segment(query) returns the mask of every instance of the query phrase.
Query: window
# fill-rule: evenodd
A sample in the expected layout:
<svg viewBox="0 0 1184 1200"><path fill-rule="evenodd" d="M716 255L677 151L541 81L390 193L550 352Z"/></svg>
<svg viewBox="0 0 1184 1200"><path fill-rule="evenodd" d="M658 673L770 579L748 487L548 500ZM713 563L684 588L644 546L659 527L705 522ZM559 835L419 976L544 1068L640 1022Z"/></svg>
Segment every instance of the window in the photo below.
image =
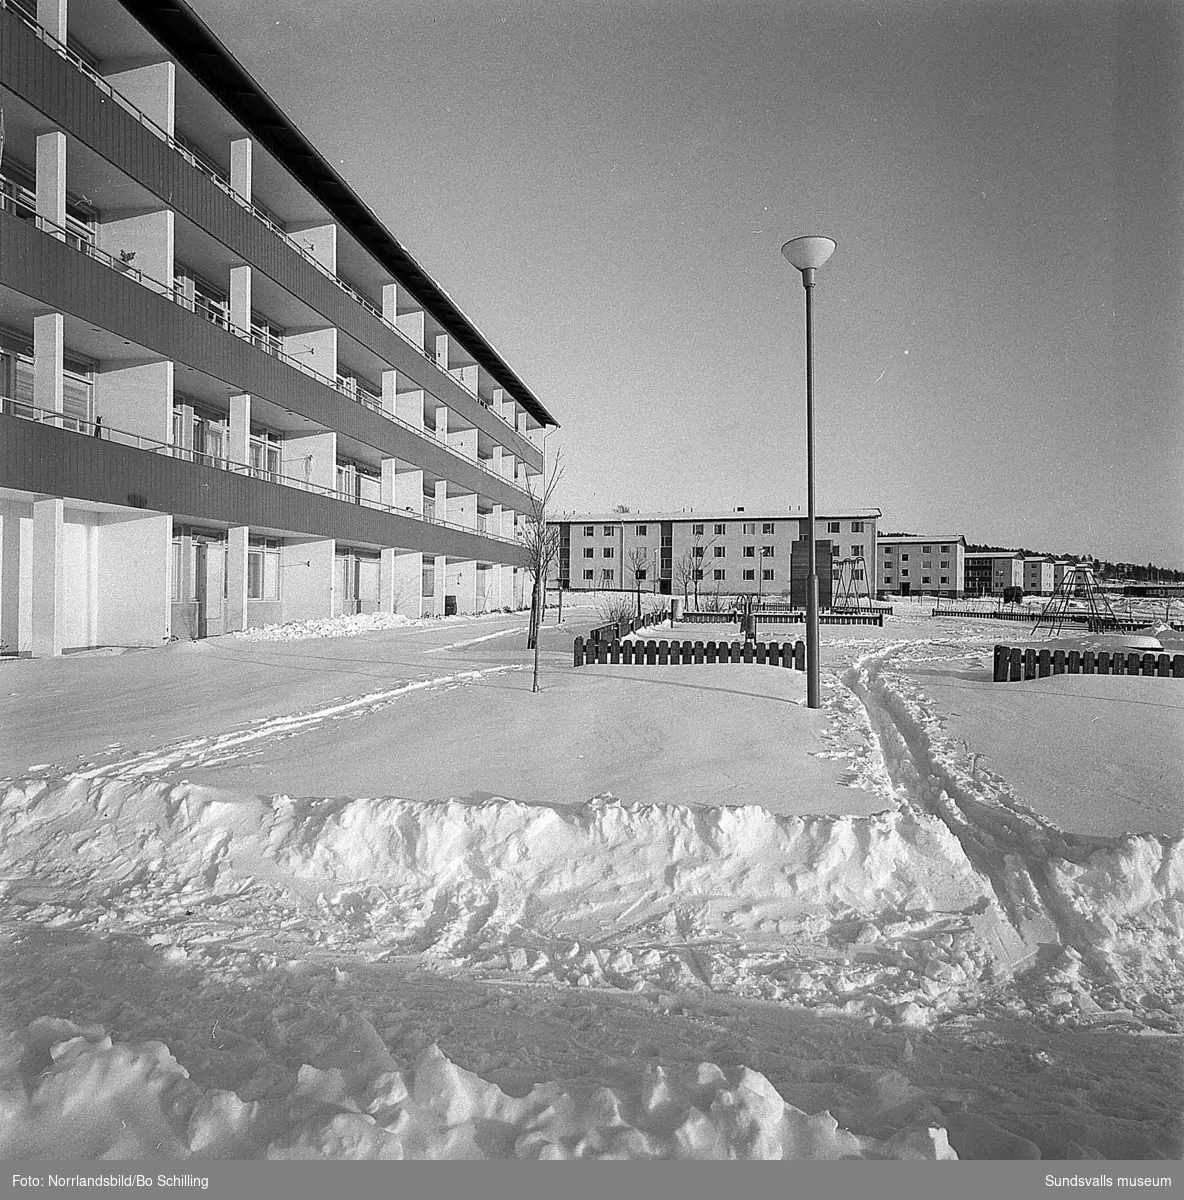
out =
<svg viewBox="0 0 1184 1200"><path fill-rule="evenodd" d="M266 430L251 433L249 445L250 468L252 473L263 478L278 477L281 473L281 445L279 436ZM308 455L302 460L304 478L308 479L311 475L312 456Z"/></svg>
<svg viewBox="0 0 1184 1200"><path fill-rule="evenodd" d="M940 552L947 555L950 551L950 547L947 545L942 545L940 548Z"/></svg>
<svg viewBox="0 0 1184 1200"><path fill-rule="evenodd" d="M746 569L742 571L742 576L745 581L755 581L755 569Z"/></svg>
<svg viewBox="0 0 1184 1200"><path fill-rule="evenodd" d="M853 580L863 580L864 576L864 572L862 568L852 568L852 576Z"/></svg>
<svg viewBox="0 0 1184 1200"><path fill-rule="evenodd" d="M611 525L603 525L603 532L604 536L612 536L614 532L614 527Z"/></svg>
<svg viewBox="0 0 1184 1200"><path fill-rule="evenodd" d="M280 543L278 539L259 539L253 538L249 541L247 561L247 600L264 600L273 601L279 599L280 570Z"/></svg>
<svg viewBox="0 0 1184 1200"><path fill-rule="evenodd" d="M696 569L693 576L695 581L701 581L703 578L703 571L700 569Z"/></svg>
<svg viewBox="0 0 1184 1200"><path fill-rule="evenodd" d="M614 557L614 547L604 547L602 553L604 558L610 559Z"/></svg>
<svg viewBox="0 0 1184 1200"><path fill-rule="evenodd" d="M851 526L851 533L859 533L863 532L863 521L852 521Z"/></svg>
<svg viewBox="0 0 1184 1200"><path fill-rule="evenodd" d="M647 569L638 569L635 573L635 577L638 582L645 581L647 577Z"/></svg>
<svg viewBox="0 0 1184 1200"><path fill-rule="evenodd" d="M722 546L715 546L713 549L713 557L717 558L726 557L726 548Z"/></svg>
<svg viewBox="0 0 1184 1200"><path fill-rule="evenodd" d="M922 577L922 584L930 584L930 576L926 575Z"/></svg>
<svg viewBox="0 0 1184 1200"><path fill-rule="evenodd" d="M949 567L949 563L948 559L941 559L940 562L940 567L944 569Z"/></svg>
<svg viewBox="0 0 1184 1200"><path fill-rule="evenodd" d="M602 571L602 578L604 582L613 582L615 575L613 568L604 568Z"/></svg>
<svg viewBox="0 0 1184 1200"><path fill-rule="evenodd" d="M901 553L900 558L902 562L908 561L909 557L908 553Z"/></svg>
<svg viewBox="0 0 1184 1200"><path fill-rule="evenodd" d="M850 549L850 556L854 558L863 557L863 544L853 544Z"/></svg>
<svg viewBox="0 0 1184 1200"><path fill-rule="evenodd" d="M594 558L595 550L591 547L587 547L583 549L583 558Z"/></svg>
<svg viewBox="0 0 1184 1200"><path fill-rule="evenodd" d="M702 536L704 532L704 524L692 524L692 536Z"/></svg>
<svg viewBox="0 0 1184 1200"><path fill-rule="evenodd" d="M726 525L721 523L716 523L713 527L713 533L718 536L723 536L726 532Z"/></svg>
<svg viewBox="0 0 1184 1200"><path fill-rule="evenodd" d="M642 537L647 536L647 526L643 524L636 526L636 532L637 536Z"/></svg>
<svg viewBox="0 0 1184 1200"><path fill-rule="evenodd" d="M774 556L774 547L771 545L763 545L761 548L761 558L770 558Z"/></svg>
<svg viewBox="0 0 1184 1200"><path fill-rule="evenodd" d="M941 576L940 580L942 584L948 584L949 581L947 576Z"/></svg>
<svg viewBox="0 0 1184 1200"><path fill-rule="evenodd" d="M833 534L840 532L840 522L834 521L836 522L828 522L827 527L827 532Z"/></svg>
<svg viewBox="0 0 1184 1200"><path fill-rule="evenodd" d="M775 532L774 523L772 522L764 522L761 530L762 534L770 535Z"/></svg>
<svg viewBox="0 0 1184 1200"><path fill-rule="evenodd" d="M704 557L704 547L700 546L695 546L693 549L693 557L698 559Z"/></svg>
<svg viewBox="0 0 1184 1200"><path fill-rule="evenodd" d="M774 579L775 573L773 569L762 569L762 579L766 581L771 581Z"/></svg>
<svg viewBox="0 0 1184 1200"><path fill-rule="evenodd" d="M583 579L587 581L593 581L595 573L593 569L583 569Z"/></svg>
<svg viewBox="0 0 1184 1200"><path fill-rule="evenodd" d="M933 551L931 545L922 545L922 553L929 554Z"/></svg>
<svg viewBox="0 0 1184 1200"><path fill-rule="evenodd" d="M884 554L889 555L895 553L895 547L891 545L885 545L882 547Z"/></svg>
<svg viewBox="0 0 1184 1200"><path fill-rule="evenodd" d="M889 572L884 575L885 583L892 583L892 576Z"/></svg>
<svg viewBox="0 0 1184 1200"><path fill-rule="evenodd" d="M595 527L591 525L585 525L583 528L583 533L585 537L593 537L595 533Z"/></svg>
<svg viewBox="0 0 1184 1200"><path fill-rule="evenodd" d="M724 569L715 569L713 572L713 580L720 581L725 579L726 573Z"/></svg>
<svg viewBox="0 0 1184 1200"><path fill-rule="evenodd" d="M755 535L756 529L756 523L742 523L742 535Z"/></svg>
<svg viewBox="0 0 1184 1200"><path fill-rule="evenodd" d="M742 556L745 558L751 558L755 557L755 546L744 546L742 549Z"/></svg>
<svg viewBox="0 0 1184 1200"><path fill-rule="evenodd" d="M171 603L179 603L182 599L182 545L180 537L175 537L172 542L171 567Z"/></svg>
<svg viewBox="0 0 1184 1200"><path fill-rule="evenodd" d="M902 568L900 574L902 579L909 575L909 568Z"/></svg>

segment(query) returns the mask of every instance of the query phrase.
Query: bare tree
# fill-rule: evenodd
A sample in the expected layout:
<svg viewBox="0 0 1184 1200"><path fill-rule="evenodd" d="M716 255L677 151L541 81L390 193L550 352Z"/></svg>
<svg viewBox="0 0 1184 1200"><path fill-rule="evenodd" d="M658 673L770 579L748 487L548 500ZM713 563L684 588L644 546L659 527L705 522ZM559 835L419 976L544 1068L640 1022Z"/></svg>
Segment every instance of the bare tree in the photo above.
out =
<svg viewBox="0 0 1184 1200"><path fill-rule="evenodd" d="M625 568L633 575L636 592L636 614L639 620L641 616L641 583L646 578L650 557L648 551L642 546L632 548L626 558Z"/></svg>
<svg viewBox="0 0 1184 1200"><path fill-rule="evenodd" d="M696 607L699 603L700 590L699 585L704 579L704 565L707 553L714 543L715 537L704 543L701 535L695 534L691 545L679 558L674 565L674 573L675 583L682 588L684 596L684 605L688 604L688 592L693 589Z"/></svg>
<svg viewBox="0 0 1184 1200"><path fill-rule="evenodd" d="M539 634L544 612L547 577L558 556L560 537L559 525L548 525L548 512L555 489L563 474L561 451L556 451L548 477L545 463L541 482L536 485L527 477L529 507L518 529L519 541L528 553L527 571L532 575L532 595L528 639L528 648L534 651L532 692L539 692Z"/></svg>

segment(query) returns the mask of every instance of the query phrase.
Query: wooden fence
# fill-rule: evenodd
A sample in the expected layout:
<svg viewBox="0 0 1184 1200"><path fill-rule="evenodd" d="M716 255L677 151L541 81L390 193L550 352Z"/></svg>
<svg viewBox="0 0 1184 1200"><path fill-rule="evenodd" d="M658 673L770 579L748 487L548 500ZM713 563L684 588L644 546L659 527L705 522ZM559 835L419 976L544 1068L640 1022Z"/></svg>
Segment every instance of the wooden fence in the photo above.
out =
<svg viewBox="0 0 1184 1200"><path fill-rule="evenodd" d="M577 667L598 663L634 665L672 665L746 663L805 670L805 645L804 641L788 642L758 642L683 640L585 641L577 636L573 646L573 664Z"/></svg>
<svg viewBox="0 0 1184 1200"><path fill-rule="evenodd" d="M616 622L592 629L589 634L589 642L618 641L623 637L634 632L638 629L657 624L667 620L669 614L667 609L661 609L644 615L640 618L632 617L626 622Z"/></svg>
<svg viewBox="0 0 1184 1200"><path fill-rule="evenodd" d="M884 615L882 611L871 613L866 609L859 613L852 611L843 613L821 612L819 616L819 625L866 625L883 626ZM758 622L772 623L804 624L805 614L801 612L787 612L757 611L753 614Z"/></svg>
<svg viewBox="0 0 1184 1200"><path fill-rule="evenodd" d="M996 645L994 649L993 682L1021 681L1061 674L1125 675L1166 678L1184 678L1184 654L1171 655L1146 651L1086 651L1040 648Z"/></svg>
<svg viewBox="0 0 1184 1200"><path fill-rule="evenodd" d="M1053 621L1089 626L1090 632L1130 632L1153 629L1153 622L1105 618L1096 619L1082 613L1070 613L1049 619ZM1034 624L1041 619L1041 614L1033 610L1015 612L975 610L971 609L943 609L939 607L932 610L931 615L935 617L975 617L983 619L1010 621L1026 621ZM1171 628L1177 631L1184 629L1179 623L1171 623Z"/></svg>

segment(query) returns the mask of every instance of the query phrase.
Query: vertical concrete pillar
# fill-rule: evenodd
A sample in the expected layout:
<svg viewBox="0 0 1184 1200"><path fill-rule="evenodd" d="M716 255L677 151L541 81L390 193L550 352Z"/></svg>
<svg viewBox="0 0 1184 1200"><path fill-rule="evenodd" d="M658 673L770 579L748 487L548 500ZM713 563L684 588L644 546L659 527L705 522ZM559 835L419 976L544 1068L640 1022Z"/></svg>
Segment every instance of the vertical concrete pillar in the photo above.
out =
<svg viewBox="0 0 1184 1200"><path fill-rule="evenodd" d="M32 606L32 652L35 657L58 656L62 653L66 610L66 588L64 542L64 501L60 498L33 500Z"/></svg>
<svg viewBox="0 0 1184 1200"><path fill-rule="evenodd" d="M250 530L248 526L231 526L227 532L227 631L238 631L247 628L248 562L248 551Z"/></svg>
<svg viewBox="0 0 1184 1200"><path fill-rule="evenodd" d="M389 502L395 509L408 510L415 515L423 515L423 470L405 470L403 471L394 471L391 483L391 498ZM384 460L384 492L386 464L395 460Z"/></svg>
<svg viewBox="0 0 1184 1200"><path fill-rule="evenodd" d="M37 0L36 11L38 24L60 43L65 45L67 41L67 0Z"/></svg>
<svg viewBox="0 0 1184 1200"><path fill-rule="evenodd" d="M457 369L453 373L467 389L476 394L478 393L479 368L477 364L471 364Z"/></svg>
<svg viewBox="0 0 1184 1200"><path fill-rule="evenodd" d="M337 373L338 330L334 327L290 332L284 338L284 352L323 377L335 381Z"/></svg>
<svg viewBox="0 0 1184 1200"><path fill-rule="evenodd" d="M419 389L398 393L396 397L396 414L399 418L420 431L424 429L424 416L425 394L423 390Z"/></svg>
<svg viewBox="0 0 1184 1200"><path fill-rule="evenodd" d="M337 458L336 445L336 431L285 438L282 447L282 465L284 474L320 487L335 490Z"/></svg>
<svg viewBox="0 0 1184 1200"><path fill-rule="evenodd" d="M232 462L247 465L250 461L250 443L251 397L248 393L230 396L229 446L228 456Z"/></svg>
<svg viewBox="0 0 1184 1200"><path fill-rule="evenodd" d="M478 499L476 494L460 494L449 497L447 519L451 522L469 529L477 529Z"/></svg>
<svg viewBox="0 0 1184 1200"><path fill-rule="evenodd" d="M458 430L448 435L448 444L472 460L477 462L478 454L478 432L475 428Z"/></svg>
<svg viewBox="0 0 1184 1200"><path fill-rule="evenodd" d="M64 383L63 376L64 354L64 317L59 312L39 315L34 318L34 339L33 403L37 408L62 413L64 405Z"/></svg>
<svg viewBox="0 0 1184 1200"><path fill-rule="evenodd" d="M439 440L447 444L449 439L449 411L446 406L440 405L436 410L435 414L436 430L436 435Z"/></svg>
<svg viewBox="0 0 1184 1200"><path fill-rule="evenodd" d="M423 567L423 555L419 552L402 551L397 548L387 548L382 551L380 567L380 601L382 611L397 613L416 620L423 615L422 585Z"/></svg>
<svg viewBox="0 0 1184 1200"><path fill-rule="evenodd" d="M477 612L477 581L478 565L475 560L455 560L448 564L447 572L449 583L449 592L457 596L457 614L472 614Z"/></svg>
<svg viewBox="0 0 1184 1200"><path fill-rule="evenodd" d="M232 190L240 197L250 203L253 192L253 141L249 138L233 139L230 144L230 181Z"/></svg>
<svg viewBox="0 0 1184 1200"><path fill-rule="evenodd" d="M439 520L445 521L450 519L449 514L448 485L446 480L439 480L435 483L434 492L434 507L435 517Z"/></svg>
<svg viewBox="0 0 1184 1200"><path fill-rule="evenodd" d="M171 292L174 286L174 213L166 208L147 211L104 213L96 228L96 245L121 263Z"/></svg>
<svg viewBox="0 0 1184 1200"><path fill-rule="evenodd" d="M66 220L66 135L58 130L38 135L36 143L36 163L35 184L36 210L38 216L63 228Z"/></svg>
<svg viewBox="0 0 1184 1200"><path fill-rule="evenodd" d="M438 366L447 372L449 363L449 335L445 333L436 334L434 341L434 359Z"/></svg>
<svg viewBox="0 0 1184 1200"><path fill-rule="evenodd" d="M397 329L421 350L427 351L425 313L421 310L398 313L394 321Z"/></svg>
<svg viewBox="0 0 1184 1200"><path fill-rule="evenodd" d="M22 521L16 505L12 504L0 509L0 653L11 655L27 649L29 644L21 645L20 627L22 611L21 598L21 535Z"/></svg>
<svg viewBox="0 0 1184 1200"><path fill-rule="evenodd" d="M449 588L448 563L446 556L442 555L436 555L434 561L434 616L445 616L445 595L456 593Z"/></svg>
<svg viewBox="0 0 1184 1200"><path fill-rule="evenodd" d="M396 370L384 370L381 374L381 401L383 413L392 416L398 416L398 397L397 390L398 374Z"/></svg>
<svg viewBox="0 0 1184 1200"><path fill-rule="evenodd" d="M252 267L245 265L231 267L230 274L229 303L229 319L232 327L249 335L251 330L252 294Z"/></svg>

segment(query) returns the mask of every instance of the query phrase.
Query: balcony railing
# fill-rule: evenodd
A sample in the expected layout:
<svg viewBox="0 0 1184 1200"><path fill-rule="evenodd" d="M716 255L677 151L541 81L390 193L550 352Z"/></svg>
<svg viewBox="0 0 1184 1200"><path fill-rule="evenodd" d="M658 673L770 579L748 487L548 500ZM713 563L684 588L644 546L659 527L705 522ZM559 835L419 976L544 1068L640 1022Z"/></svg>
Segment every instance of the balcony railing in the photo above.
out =
<svg viewBox="0 0 1184 1200"><path fill-rule="evenodd" d="M384 315L381 309L322 262L268 213L235 190L229 180L138 108L74 51L59 41L10 0L0 0L0 7L14 14L40 40L87 78L101 91L158 138L165 142L192 166L210 180L231 199L267 227L320 273L369 312L381 323L430 362L439 366L435 354L418 343ZM486 403L477 392L451 373L444 371L461 387L519 436L529 441L513 424Z"/></svg>
<svg viewBox="0 0 1184 1200"><path fill-rule="evenodd" d="M520 487L516 480L497 473L478 458L471 457L433 435L432 431L415 426L385 409L380 397L344 378L322 374L294 355L282 350L276 338L266 334L241 329L228 321L221 310L198 299L190 298L176 285L168 286L121 258L110 254L75 233L36 213L35 208L22 199L0 192L0 210L10 211L48 235L66 243L79 252L115 270L190 312L194 312L227 332L277 358L349 399L377 413L387 420L423 438L428 438L454 458L501 482Z"/></svg>
<svg viewBox="0 0 1184 1200"><path fill-rule="evenodd" d="M418 513L411 509L384 504L380 501L312 483L307 480L222 457L211 453L160 441L93 421L73 417L54 410L45 409L10 397L0 396L0 414L61 428L83 436L89 436L199 465L211 467L338 500L424 522L515 544L517 539L490 532L479 525L475 528L438 518L432 510Z"/></svg>

